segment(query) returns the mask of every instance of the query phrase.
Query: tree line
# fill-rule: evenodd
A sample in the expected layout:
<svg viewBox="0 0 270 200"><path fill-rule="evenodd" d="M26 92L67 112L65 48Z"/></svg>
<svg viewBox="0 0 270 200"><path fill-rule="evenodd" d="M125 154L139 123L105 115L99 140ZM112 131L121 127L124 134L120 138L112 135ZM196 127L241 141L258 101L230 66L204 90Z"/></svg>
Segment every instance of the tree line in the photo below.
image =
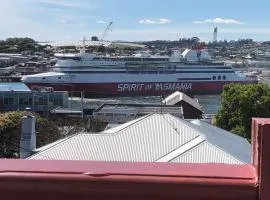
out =
<svg viewBox="0 0 270 200"><path fill-rule="evenodd" d="M0 52L3 53L19 53L25 51L33 51L31 52L43 51L46 47L45 45L41 45L33 39L29 38L25 37L27 38L8 38L5 40L0 40Z"/></svg>

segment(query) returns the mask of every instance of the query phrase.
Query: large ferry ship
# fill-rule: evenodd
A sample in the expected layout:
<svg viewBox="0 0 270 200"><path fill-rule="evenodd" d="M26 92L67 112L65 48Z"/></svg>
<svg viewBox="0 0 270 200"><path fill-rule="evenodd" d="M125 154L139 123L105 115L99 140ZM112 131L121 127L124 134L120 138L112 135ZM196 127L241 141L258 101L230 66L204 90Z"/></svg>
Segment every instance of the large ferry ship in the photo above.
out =
<svg viewBox="0 0 270 200"><path fill-rule="evenodd" d="M52 72L23 76L22 81L30 88L37 87L51 87L58 91L84 92L87 96L106 96L149 95L164 95L169 94L175 91L180 91L189 94L217 94L221 93L224 85L230 83L257 83L256 77L249 77L241 75L234 71L232 67L211 60L206 50L190 49L186 50L181 54L175 51L172 56L155 56L144 53L128 56L119 56L115 57L109 56L100 56L93 54L85 53L84 47L79 54L55 54L57 61Z"/></svg>

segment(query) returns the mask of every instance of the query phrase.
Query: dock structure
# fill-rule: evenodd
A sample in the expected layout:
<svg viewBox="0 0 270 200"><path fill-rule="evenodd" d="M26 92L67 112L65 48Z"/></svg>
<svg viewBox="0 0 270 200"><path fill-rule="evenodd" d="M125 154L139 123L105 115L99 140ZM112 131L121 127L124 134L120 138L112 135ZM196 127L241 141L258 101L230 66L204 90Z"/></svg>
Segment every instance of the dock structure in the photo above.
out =
<svg viewBox="0 0 270 200"><path fill-rule="evenodd" d="M137 104L105 103L98 108L93 112L93 118L110 123L124 123L149 114L154 113L167 113L182 119L202 119L203 111L201 106L196 99L194 99L180 92L175 92L166 98L159 104Z"/></svg>
<svg viewBox="0 0 270 200"><path fill-rule="evenodd" d="M21 77L19 76L0 76L0 83L3 82L21 82Z"/></svg>
<svg viewBox="0 0 270 200"><path fill-rule="evenodd" d="M93 117L96 119L110 123L124 123L135 119L152 113L168 113L179 118L183 118L183 111L181 106L167 105L145 104L117 104L105 103L102 105L93 112Z"/></svg>

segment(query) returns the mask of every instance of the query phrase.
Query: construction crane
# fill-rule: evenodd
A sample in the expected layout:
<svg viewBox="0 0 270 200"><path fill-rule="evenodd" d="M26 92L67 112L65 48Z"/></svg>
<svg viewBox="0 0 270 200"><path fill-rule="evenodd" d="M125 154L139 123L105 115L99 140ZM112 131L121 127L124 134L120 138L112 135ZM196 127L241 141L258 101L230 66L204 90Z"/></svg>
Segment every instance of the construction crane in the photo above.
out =
<svg viewBox="0 0 270 200"><path fill-rule="evenodd" d="M114 22L110 22L107 26L102 35L100 38L101 41L104 41L104 39L107 34L111 28L113 23Z"/></svg>

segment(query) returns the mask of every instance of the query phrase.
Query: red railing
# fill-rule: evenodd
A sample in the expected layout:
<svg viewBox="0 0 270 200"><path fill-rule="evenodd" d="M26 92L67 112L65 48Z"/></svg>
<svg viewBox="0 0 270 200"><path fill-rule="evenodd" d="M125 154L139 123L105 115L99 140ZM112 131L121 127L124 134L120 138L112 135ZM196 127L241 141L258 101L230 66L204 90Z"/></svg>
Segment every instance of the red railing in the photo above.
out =
<svg viewBox="0 0 270 200"><path fill-rule="evenodd" d="M270 181L270 119L253 119L253 136L252 140L253 154L253 164L249 165L204 164L182 164L160 163L139 163L105 162L65 161L9 160L0 160L0 195L1 199L89 199L160 199L217 200L263 200L270 199L270 193L268 188Z"/></svg>

